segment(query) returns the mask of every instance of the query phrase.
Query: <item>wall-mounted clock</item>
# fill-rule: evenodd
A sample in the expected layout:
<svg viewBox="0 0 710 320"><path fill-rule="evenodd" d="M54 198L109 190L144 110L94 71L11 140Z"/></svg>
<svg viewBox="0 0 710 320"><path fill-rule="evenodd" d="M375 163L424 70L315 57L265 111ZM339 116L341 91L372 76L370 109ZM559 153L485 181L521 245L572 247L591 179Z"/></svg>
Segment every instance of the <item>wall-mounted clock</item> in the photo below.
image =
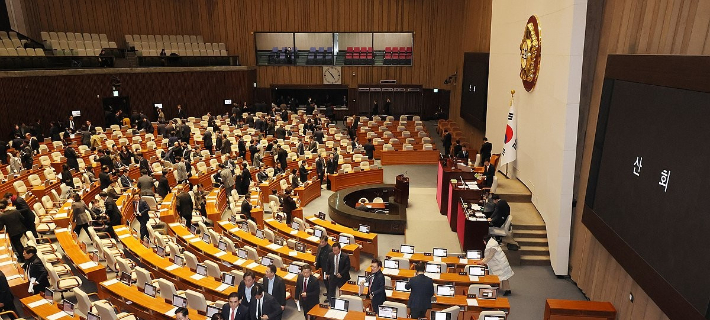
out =
<svg viewBox="0 0 710 320"><path fill-rule="evenodd" d="M541 55L541 46L540 29L538 19L534 14L528 20L525 26L523 37L520 46L521 64L520 73L520 77L523 83L525 89L529 92L534 89L539 74Z"/></svg>
<svg viewBox="0 0 710 320"><path fill-rule="evenodd" d="M341 67L337 66L325 66L324 65L322 75L323 73L323 83L326 84L341 84L342 78Z"/></svg>

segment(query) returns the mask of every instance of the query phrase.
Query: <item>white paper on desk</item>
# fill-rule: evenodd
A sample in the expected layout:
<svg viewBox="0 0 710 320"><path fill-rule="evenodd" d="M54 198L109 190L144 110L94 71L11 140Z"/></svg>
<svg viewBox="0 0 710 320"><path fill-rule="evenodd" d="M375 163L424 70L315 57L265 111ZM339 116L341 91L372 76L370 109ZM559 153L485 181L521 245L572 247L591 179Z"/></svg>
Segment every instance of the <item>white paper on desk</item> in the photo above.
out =
<svg viewBox="0 0 710 320"><path fill-rule="evenodd" d="M313 242L318 242L320 239L318 237L314 236L311 236L306 239Z"/></svg>
<svg viewBox="0 0 710 320"><path fill-rule="evenodd" d="M181 267L175 264L173 264L167 267L166 268L167 271L171 271L179 268Z"/></svg>
<svg viewBox="0 0 710 320"><path fill-rule="evenodd" d="M196 241L201 241L201 239L199 238L194 238L187 240L191 243L198 242Z"/></svg>
<svg viewBox="0 0 710 320"><path fill-rule="evenodd" d="M292 280L296 278L297 276L297 275L292 273L289 273L283 277L288 280ZM296 301L298 301L297 299Z"/></svg>
<svg viewBox="0 0 710 320"><path fill-rule="evenodd" d="M59 233L66 232L69 230L66 228L56 228L55 231L55 233Z"/></svg>
<svg viewBox="0 0 710 320"><path fill-rule="evenodd" d="M426 273L424 274L432 279L436 280L440 279L440 274L438 273Z"/></svg>
<svg viewBox="0 0 710 320"><path fill-rule="evenodd" d="M123 239L132 235L130 233L126 233L126 234L119 235L118 237L119 239Z"/></svg>
<svg viewBox="0 0 710 320"><path fill-rule="evenodd" d="M184 236L183 235L183 239L187 239L186 240L188 239L195 238L195 235L193 234L189 234Z"/></svg>
<svg viewBox="0 0 710 320"><path fill-rule="evenodd" d="M172 227L176 227L180 225L181 224L176 222L174 223L170 223L169 226Z"/></svg>
<svg viewBox="0 0 710 320"><path fill-rule="evenodd" d="M386 290L388 289L385 290L386 296L391 297L393 293L393 290Z"/></svg>
<svg viewBox="0 0 710 320"><path fill-rule="evenodd" d="M399 273L399 269L395 269L383 268L383 273L387 275L398 275Z"/></svg>
<svg viewBox="0 0 710 320"><path fill-rule="evenodd" d="M121 227L117 228L114 230L118 232L122 231L127 230L127 227L123 226Z"/></svg>
<svg viewBox="0 0 710 320"><path fill-rule="evenodd" d="M4 255L0 255L0 259L6 259L10 257L8 254L2 254Z"/></svg>
<svg viewBox="0 0 710 320"><path fill-rule="evenodd" d="M226 252L222 251L218 252L213 255L216 257L220 257L226 254Z"/></svg>
<svg viewBox="0 0 710 320"><path fill-rule="evenodd" d="M433 257L433 261L437 262L441 262L441 257Z"/></svg>
<svg viewBox="0 0 710 320"><path fill-rule="evenodd" d="M199 274L192 274L194 275L190 276L191 279L198 280L198 281L203 279L206 277Z"/></svg>
<svg viewBox="0 0 710 320"><path fill-rule="evenodd" d="M215 289L217 291L219 291L221 292L229 288L230 286L227 284L222 284Z"/></svg>
<svg viewBox="0 0 710 320"><path fill-rule="evenodd" d="M46 317L47 320L56 320L63 317L69 317L69 315L63 311L61 311Z"/></svg>
<svg viewBox="0 0 710 320"><path fill-rule="evenodd" d="M298 252L297 251L293 251L293 250L289 252L289 256L297 256Z"/></svg>
<svg viewBox="0 0 710 320"><path fill-rule="evenodd" d="M466 299L467 301L468 306L478 306L478 304L477 299Z"/></svg>
<svg viewBox="0 0 710 320"><path fill-rule="evenodd" d="M365 320L375 320L377 319L376 316L365 316Z"/></svg>
<svg viewBox="0 0 710 320"><path fill-rule="evenodd" d="M331 318L329 319L335 318L336 312L337 311L333 309L329 309L324 315L325 318Z"/></svg>
<svg viewBox="0 0 710 320"><path fill-rule="evenodd" d="M272 244L267 245L266 247L269 249L274 250L278 250L282 248L282 246L275 244L272 243Z"/></svg>
<svg viewBox="0 0 710 320"><path fill-rule="evenodd" d="M87 269L98 266L98 263L97 263L93 261L89 261L89 262L82 263L77 266L82 269Z"/></svg>
<svg viewBox="0 0 710 320"><path fill-rule="evenodd" d="M178 307L175 307L171 309L165 313L165 315L171 318L175 316L175 313Z"/></svg>
<svg viewBox="0 0 710 320"><path fill-rule="evenodd" d="M480 281L478 276L469 276L471 282L478 282Z"/></svg>
<svg viewBox="0 0 710 320"><path fill-rule="evenodd" d="M403 256L401 256L405 259L411 259L412 255L413 254L403 254Z"/></svg>
<svg viewBox="0 0 710 320"><path fill-rule="evenodd" d="M231 229L228 231L231 233L236 233L241 229L238 227L236 227Z"/></svg>
<svg viewBox="0 0 710 320"><path fill-rule="evenodd" d="M246 260L239 258L236 262L236 264L241 266L242 264L246 262Z"/></svg>
<svg viewBox="0 0 710 320"><path fill-rule="evenodd" d="M111 280L104 281L102 284L107 287L112 285L118 283L118 280L116 279L109 279Z"/></svg>
<svg viewBox="0 0 710 320"><path fill-rule="evenodd" d="M336 311L336 318L340 320L343 320L347 315L347 311Z"/></svg>
<svg viewBox="0 0 710 320"><path fill-rule="evenodd" d="M258 266L259 266L259 264L255 262L253 262L246 266L247 268L252 269Z"/></svg>
<svg viewBox="0 0 710 320"><path fill-rule="evenodd" d="M54 216L56 218L66 218L68 217L67 213L59 213Z"/></svg>
<svg viewBox="0 0 710 320"><path fill-rule="evenodd" d="M0 262L0 266L4 266L13 264L14 263L13 260L7 260L9 261Z"/></svg>
<svg viewBox="0 0 710 320"><path fill-rule="evenodd" d="M18 278L22 277L24 275L18 274L14 274L16 275L13 275L6 277L7 282L8 281Z"/></svg>
<svg viewBox="0 0 710 320"><path fill-rule="evenodd" d="M482 210L481 206L477 204L473 204L472 207L474 211L480 211Z"/></svg>
<svg viewBox="0 0 710 320"><path fill-rule="evenodd" d="M219 221L220 226L221 225L224 225L230 223L229 221Z"/></svg>
<svg viewBox="0 0 710 320"><path fill-rule="evenodd" d="M42 299L28 304L26 305L30 308L34 308L41 305L49 303L47 299Z"/></svg>
<svg viewBox="0 0 710 320"><path fill-rule="evenodd" d="M298 230L293 230L289 232L291 236L292 235L296 235L298 232Z"/></svg>
<svg viewBox="0 0 710 320"><path fill-rule="evenodd" d="M468 259L462 258L463 259L459 259L459 264L468 264Z"/></svg>

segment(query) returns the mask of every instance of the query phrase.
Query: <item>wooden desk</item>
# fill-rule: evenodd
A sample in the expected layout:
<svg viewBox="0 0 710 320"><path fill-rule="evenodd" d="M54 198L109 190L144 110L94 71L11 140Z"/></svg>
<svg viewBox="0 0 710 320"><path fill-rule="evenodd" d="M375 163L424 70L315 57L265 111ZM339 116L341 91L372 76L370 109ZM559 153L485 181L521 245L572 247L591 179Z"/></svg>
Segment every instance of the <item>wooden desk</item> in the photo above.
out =
<svg viewBox="0 0 710 320"><path fill-rule="evenodd" d="M448 185L451 179L459 179L460 176L464 179L474 179L475 174L472 172L465 172L458 169L452 169L452 166L455 166L452 160L447 159L443 162L439 160L437 175L437 202L439 206L440 212L443 215L447 215L448 211L448 206L449 192Z"/></svg>
<svg viewBox="0 0 710 320"><path fill-rule="evenodd" d="M469 285L474 284L487 284L495 287L499 287L500 283L498 276L494 275L489 275L477 277L471 277L467 275L460 275L457 273L442 273L437 276L432 274L426 274L436 283L440 283L440 284L453 282L457 288L463 289L460 294L466 294ZM396 274L384 273L387 275L393 280L405 280L416 276L416 271L411 269L399 269ZM366 272L370 272L370 267L367 267ZM387 270L384 268L383 273Z"/></svg>
<svg viewBox="0 0 710 320"><path fill-rule="evenodd" d="M229 287L222 291L218 290L222 283L211 277L201 277L187 267L180 267L174 264L167 258L160 257L151 249L145 247L137 238L133 236L128 228L124 226L119 227L117 226L113 228L117 237L125 249L133 253L136 258L148 268L155 272L156 276L164 278L175 283L177 289L191 289L203 293L208 300L227 300L230 293L237 291L237 287Z"/></svg>
<svg viewBox="0 0 710 320"><path fill-rule="evenodd" d="M304 186L299 187L294 190L295 194L300 200L300 207L304 207L312 201L317 198L321 196L321 186L319 181L315 182L309 179Z"/></svg>
<svg viewBox="0 0 710 320"><path fill-rule="evenodd" d="M382 202L366 202L365 205L367 208L372 209L385 209L386 207L386 203Z"/></svg>
<svg viewBox="0 0 710 320"><path fill-rule="evenodd" d="M612 320L616 319L616 311L613 305L609 302L560 300L556 299L546 299L544 320L571 320L575 319L586 320Z"/></svg>
<svg viewBox="0 0 710 320"><path fill-rule="evenodd" d="M395 151L381 151L381 164L384 165L411 164L436 164L440 156L439 150L399 150Z"/></svg>
<svg viewBox="0 0 710 320"><path fill-rule="evenodd" d="M469 311L476 311L478 312L488 310L501 310L510 311L510 305L508 299L503 297L496 299L471 299L477 302L468 302L466 294L458 294L453 297L436 296L436 302L433 303L432 308L434 310L439 310L454 306L459 306ZM386 290L387 301L392 301L407 304L410 293L397 291ZM358 285L346 283L341 288L341 292L354 295L357 295L358 291ZM365 286L363 295L367 295L368 289Z"/></svg>
<svg viewBox="0 0 710 320"><path fill-rule="evenodd" d="M308 314L318 319L327 319L340 320L336 318L330 318L324 317L329 309L323 308L319 305L315 305L308 313ZM365 312L352 311L348 311L346 315L343 320L365 320L366 314ZM408 320L408 318L404 318L398 317L398 320ZM381 320L383 318L377 318ZM455 318L451 320L456 320Z"/></svg>
<svg viewBox="0 0 710 320"><path fill-rule="evenodd" d="M176 193L170 192L163 198L162 202L158 205L159 215L159 219L166 223L171 223L175 222L179 219L176 214L176 201L172 201L176 199Z"/></svg>
<svg viewBox="0 0 710 320"><path fill-rule="evenodd" d="M139 290L137 286L129 286L115 279L102 282L98 285L98 294L101 299L108 300L113 304L120 307L123 310L127 310L132 313L137 317L144 319L175 319L175 307L167 302L157 294L155 298L147 295ZM199 315L197 310L188 308L190 319L210 319L203 315Z"/></svg>
<svg viewBox="0 0 710 320"><path fill-rule="evenodd" d="M314 216L307 218L308 222L309 222L322 227L326 229L331 236L336 236L342 233L348 233L353 235L358 243L362 246L362 251L377 256L378 254L378 235L375 233L363 233L346 226L340 225L332 221L322 220Z"/></svg>
<svg viewBox="0 0 710 320"><path fill-rule="evenodd" d="M402 258L409 259L410 263L421 262L430 262L435 260L433 256L427 255L422 254L424 253L415 253L411 255L406 255L400 252L393 252L391 251L386 254L386 257ZM441 257L439 261L447 263L447 265L455 265L456 268L463 268L467 265L472 265L480 262L480 260L466 259L461 259L457 257L453 256Z"/></svg>
<svg viewBox="0 0 710 320"><path fill-rule="evenodd" d="M265 219L265 225L287 239L288 238L295 239L303 243L313 252L317 252L320 241L320 239L301 230L296 230L287 225L286 223L280 222L274 219ZM352 256L359 257L360 246L356 244L350 244L340 248L345 252ZM331 245L334 243L330 237L328 241ZM356 270L360 268L357 266Z"/></svg>
<svg viewBox="0 0 710 320"><path fill-rule="evenodd" d="M315 256L310 253L305 253L292 250L286 246L282 246L275 244L268 240L259 238L252 234L244 231L237 226L227 221L220 221L214 224L220 227L219 230L221 234L230 236L237 242L255 247L259 252L276 254L281 257L284 261L301 261L313 265L315 264Z"/></svg>
<svg viewBox="0 0 710 320"><path fill-rule="evenodd" d="M15 255L8 237L6 233L0 233L0 269L5 275L12 292L16 298L21 298L29 296L28 289L28 281L25 277L24 271L16 259L14 260Z"/></svg>
<svg viewBox="0 0 710 320"><path fill-rule="evenodd" d="M101 264L94 262L90 258L79 246L76 239L73 237L74 233L70 230L66 228L58 228L54 230L56 238L65 254L71 261L76 269L78 269L88 280L98 283L107 279L106 268Z"/></svg>
<svg viewBox="0 0 710 320"><path fill-rule="evenodd" d="M51 318L54 319L75 319L80 320L79 315L70 316L59 308L56 302L52 304L47 300L38 294L19 299L26 314L29 314L40 319L46 320Z"/></svg>
<svg viewBox="0 0 710 320"><path fill-rule="evenodd" d="M341 174L335 174L327 175L331 182L331 190L336 191L355 186L373 184L383 184L383 169L370 169L370 170Z"/></svg>
<svg viewBox="0 0 710 320"><path fill-rule="evenodd" d="M200 172L198 175L194 175L189 178L190 183L194 185L202 185L205 189L209 189L212 188L212 182L211 178L217 171L218 170L213 170L208 168L208 171L205 173ZM197 171L196 167L193 170Z"/></svg>

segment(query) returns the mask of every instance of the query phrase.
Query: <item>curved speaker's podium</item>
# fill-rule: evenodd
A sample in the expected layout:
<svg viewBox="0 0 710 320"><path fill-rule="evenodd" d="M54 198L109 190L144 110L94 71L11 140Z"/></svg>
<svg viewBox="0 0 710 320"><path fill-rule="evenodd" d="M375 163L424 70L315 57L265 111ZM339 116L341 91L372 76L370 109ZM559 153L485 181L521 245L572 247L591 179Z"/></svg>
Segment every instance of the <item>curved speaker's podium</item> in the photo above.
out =
<svg viewBox="0 0 710 320"><path fill-rule="evenodd" d="M328 200L329 208L329 215L332 220L340 224L351 227L356 228L361 224L370 226L370 232L394 234L404 234L406 227L406 206L396 202L392 201L395 193L395 186L390 184L376 184L349 188L338 191L331 195ZM385 201L383 207L372 211L366 211L355 209L355 206L360 199L364 198L371 202L376 197L380 197Z"/></svg>

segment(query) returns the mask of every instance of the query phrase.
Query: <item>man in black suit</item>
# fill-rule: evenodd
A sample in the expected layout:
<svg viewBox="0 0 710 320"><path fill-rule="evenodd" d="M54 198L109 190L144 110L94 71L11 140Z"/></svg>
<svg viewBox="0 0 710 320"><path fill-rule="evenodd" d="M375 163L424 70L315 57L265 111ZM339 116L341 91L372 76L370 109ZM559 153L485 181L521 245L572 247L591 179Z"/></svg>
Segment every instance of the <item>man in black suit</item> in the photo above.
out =
<svg viewBox="0 0 710 320"><path fill-rule="evenodd" d="M155 186L154 184L154 180L153 178L149 176L147 171L143 169L141 172L142 175L137 179L137 186L140 191L140 195L143 196L153 196L155 195L154 190L153 192Z"/></svg>
<svg viewBox="0 0 710 320"><path fill-rule="evenodd" d="M203 136L204 149L209 151L212 156L214 153L213 147L212 132L211 130L206 130Z"/></svg>
<svg viewBox="0 0 710 320"><path fill-rule="evenodd" d="M0 311L11 311L16 312L14 304L14 297L11 290L6 277L4 273L0 270Z"/></svg>
<svg viewBox="0 0 710 320"><path fill-rule="evenodd" d="M242 304L237 292L231 292L228 298L228 303L224 304L221 311L222 318L226 320L247 320L248 314L248 307Z"/></svg>
<svg viewBox="0 0 710 320"><path fill-rule="evenodd" d="M321 236L319 245L316 257L315 266L316 269L321 269L321 274L324 274L328 262L329 256L332 252L332 248L328 241L328 237L326 234L322 234ZM327 290L328 286L328 280L324 278L324 283Z"/></svg>
<svg viewBox="0 0 710 320"><path fill-rule="evenodd" d="M386 298L385 287L385 279L384 275L381 270L382 266L382 262L376 258L371 261L371 273L370 277L368 281L369 282L368 291L369 291L368 296L371 300L372 307L371 311L377 312L381 304L385 302Z"/></svg>
<svg viewBox="0 0 710 320"><path fill-rule="evenodd" d="M165 170L163 170L157 186L156 191L161 198L165 198L166 195L170 192L170 188L169 183L167 177L168 172Z"/></svg>
<svg viewBox="0 0 710 320"><path fill-rule="evenodd" d="M308 179L309 170L306 167L306 161L304 160L302 160L298 170L300 182L303 183L304 183L309 180Z"/></svg>
<svg viewBox="0 0 710 320"><path fill-rule="evenodd" d="M493 183L493 179L495 175L495 167L490 164L490 160L485 158L484 163L484 177L485 175L484 187L490 188L491 187Z"/></svg>
<svg viewBox="0 0 710 320"><path fill-rule="evenodd" d="M10 201L22 215L24 224L27 230L31 231L35 238L38 238L35 222L35 214L33 210L29 206L25 200L17 194L16 196L9 192L5 194L5 198L8 202L9 205Z"/></svg>
<svg viewBox="0 0 710 320"><path fill-rule="evenodd" d="M288 152L283 148L280 145L276 147L278 147L277 156L278 162L280 163L282 170L286 170L287 166L287 164Z"/></svg>
<svg viewBox="0 0 710 320"><path fill-rule="evenodd" d="M255 276L253 271L249 270L244 273L243 279L240 283L237 291L239 300L246 306L249 308L255 294L254 293L256 286L254 285L255 281Z"/></svg>
<svg viewBox="0 0 710 320"><path fill-rule="evenodd" d="M460 140L457 139L455 142L455 143L454 147L453 145L452 156L457 157L458 155L461 151L463 146L461 145Z"/></svg>
<svg viewBox="0 0 710 320"><path fill-rule="evenodd" d="M466 164L469 158L469 153L467 150L466 146L462 146L460 151L456 154L456 157L466 162Z"/></svg>
<svg viewBox="0 0 710 320"><path fill-rule="evenodd" d="M298 299L300 306L303 311L305 318L308 320L308 313L314 306L318 304L319 300L318 296L320 292L320 285L317 278L312 275L311 265L306 265L302 267L302 273L297 277L295 294Z"/></svg>
<svg viewBox="0 0 710 320"><path fill-rule="evenodd" d="M189 185L185 185L182 189L181 193L177 195L177 203L176 208L180 216L180 217L184 218L186 222L186 226L189 228L192 224L192 214L194 207L193 203L192 198L188 192L189 190Z"/></svg>
<svg viewBox="0 0 710 320"><path fill-rule="evenodd" d="M148 160L144 158L141 151L138 151L136 154L138 163L139 164L139 168L143 173L144 169L147 174L152 174L152 169Z"/></svg>
<svg viewBox="0 0 710 320"><path fill-rule="evenodd" d="M493 200L496 205L495 209L493 213L489 219L490 226L499 228L503 225L510 214L510 208L506 200L501 200L498 194L493 195Z"/></svg>
<svg viewBox="0 0 710 320"><path fill-rule="evenodd" d="M328 294L327 292L328 301L335 297L336 291L350 279L350 258L346 253L342 252L340 243L335 242L332 246L332 254L329 255L328 261L325 267L325 279L328 280Z"/></svg>
<svg viewBox="0 0 710 320"><path fill-rule="evenodd" d="M112 188L109 192L101 192L100 196L104 201L105 213L108 218L108 233L113 237L115 237L115 233L113 227L121 224L122 217L120 211L116 205L115 200L118 196Z"/></svg>
<svg viewBox="0 0 710 320"><path fill-rule="evenodd" d="M483 138L483 143L480 149L481 161L488 159L491 157L492 148L492 144L490 143L486 137Z"/></svg>
<svg viewBox="0 0 710 320"><path fill-rule="evenodd" d="M252 164L254 160L254 156L259 152L259 150L256 144L257 142L256 140L252 140L251 143L251 145L249 147L250 156L249 160Z"/></svg>
<svg viewBox="0 0 710 320"><path fill-rule="evenodd" d="M268 266L263 279L263 288L269 295L273 296L280 305L282 310L286 309L285 308L286 300L286 290L285 285L283 279L276 274L277 268L272 264Z"/></svg>
<svg viewBox="0 0 710 320"><path fill-rule="evenodd" d="M319 153L315 162L316 168L316 172L319 180L321 184L322 185L324 177L326 170L326 163L324 159L322 157Z"/></svg>
<svg viewBox="0 0 710 320"><path fill-rule="evenodd" d="M136 217L140 224L140 230L139 228L140 235L140 239L142 240L149 237L149 233L148 230L147 225L150 219L149 212L150 208L148 204L145 200L141 199L140 198L138 208L138 212L136 213Z"/></svg>
<svg viewBox="0 0 710 320"><path fill-rule="evenodd" d="M411 290L408 302L408 307L410 308L411 318L416 319L421 318L426 316L427 310L431 308L431 297L434 296L434 285L432 279L425 275L425 264L421 262L415 264L416 276L410 279L405 288Z"/></svg>
<svg viewBox="0 0 710 320"><path fill-rule="evenodd" d="M0 199L0 209L3 213L0 213L0 230L4 228L6 233L10 238L10 242L18 257L18 262L24 262L23 255L24 246L23 245L21 239L27 230L25 226L22 214L17 210L7 210L8 204L7 199Z"/></svg>
<svg viewBox="0 0 710 320"><path fill-rule="evenodd" d="M363 149L364 149L367 156L369 160L372 160L374 157L375 146L372 144L372 140L373 139L369 138L367 139L367 143L363 145Z"/></svg>
<svg viewBox="0 0 710 320"><path fill-rule="evenodd" d="M42 261L37 255L37 250L34 246L29 246L24 248L22 255L24 261L25 261L22 267L25 271L31 281L29 284L32 289L31 293L35 294L44 293L46 288L50 286L48 278L48 272Z"/></svg>
<svg viewBox="0 0 710 320"><path fill-rule="evenodd" d="M445 156L448 156L450 152L452 141L452 137L450 132L446 129L444 129L443 141L444 153Z"/></svg>
<svg viewBox="0 0 710 320"><path fill-rule="evenodd" d="M111 182L112 184L111 177L109 171L109 167L104 165L103 167L102 165L102 170L99 174L100 188L101 190L105 189L110 186Z"/></svg>
<svg viewBox="0 0 710 320"><path fill-rule="evenodd" d="M257 285L254 291L255 296L250 303L249 310L249 318L252 320L281 320L283 312L281 306L275 298L267 293L265 293L263 288Z"/></svg>
<svg viewBox="0 0 710 320"><path fill-rule="evenodd" d="M292 213L298 206L294 199L291 196L292 191L290 187L284 191L283 203L282 210L286 216L286 221L288 225L291 225L292 219L293 214Z"/></svg>
<svg viewBox="0 0 710 320"><path fill-rule="evenodd" d="M318 127L316 131L313 134L313 139L320 144L323 144L324 134L323 130L319 127Z"/></svg>

